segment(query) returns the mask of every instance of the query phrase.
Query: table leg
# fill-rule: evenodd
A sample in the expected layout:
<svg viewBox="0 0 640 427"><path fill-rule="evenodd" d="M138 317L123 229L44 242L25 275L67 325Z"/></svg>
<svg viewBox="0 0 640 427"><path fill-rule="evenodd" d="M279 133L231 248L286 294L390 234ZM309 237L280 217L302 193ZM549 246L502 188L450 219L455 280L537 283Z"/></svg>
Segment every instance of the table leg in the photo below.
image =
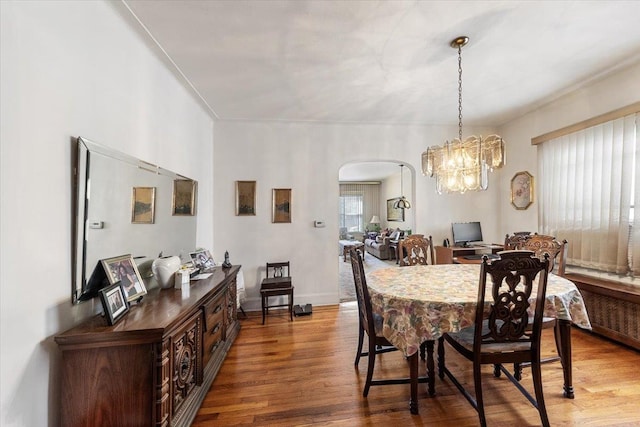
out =
<svg viewBox="0 0 640 427"><path fill-rule="evenodd" d="M410 403L409 405L410 409L410 413L416 415L419 413L418 408L417 391L418 393L418 351L412 355L408 357L408 359L410 370Z"/></svg>
<svg viewBox="0 0 640 427"><path fill-rule="evenodd" d="M563 368L564 380L564 396L567 398L574 399L574 390L572 384L572 365L571 342L571 321L568 320L558 319L554 332L560 340L560 357Z"/></svg>
<svg viewBox="0 0 640 427"><path fill-rule="evenodd" d="M427 354L426 357L426 362L428 378L428 391L431 397L435 395L435 376L434 353L434 347L435 341L431 340L426 341L426 350Z"/></svg>

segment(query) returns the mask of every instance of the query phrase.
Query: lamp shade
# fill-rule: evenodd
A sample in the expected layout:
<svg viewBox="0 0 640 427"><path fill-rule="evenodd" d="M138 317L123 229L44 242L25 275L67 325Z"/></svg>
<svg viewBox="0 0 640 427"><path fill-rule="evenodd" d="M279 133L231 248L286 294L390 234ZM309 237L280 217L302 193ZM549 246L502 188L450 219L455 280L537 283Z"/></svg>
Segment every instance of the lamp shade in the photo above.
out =
<svg viewBox="0 0 640 427"><path fill-rule="evenodd" d="M380 220L378 215L373 215L370 221L371 224L379 224L380 222Z"/></svg>

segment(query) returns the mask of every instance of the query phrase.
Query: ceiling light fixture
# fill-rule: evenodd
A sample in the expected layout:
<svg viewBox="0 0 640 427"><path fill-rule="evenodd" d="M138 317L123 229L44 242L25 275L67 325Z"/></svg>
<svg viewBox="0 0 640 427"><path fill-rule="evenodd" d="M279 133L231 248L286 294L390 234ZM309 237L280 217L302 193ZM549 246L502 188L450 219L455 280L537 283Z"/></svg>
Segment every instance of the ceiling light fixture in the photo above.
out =
<svg viewBox="0 0 640 427"><path fill-rule="evenodd" d="M403 186L403 169L404 165L402 164L400 165L401 171L401 197L393 203L393 208L398 209L407 209L411 208L411 205L409 201L404 197Z"/></svg>
<svg viewBox="0 0 640 427"><path fill-rule="evenodd" d="M451 41L450 46L458 49L458 121L459 133L458 138L448 141L442 146L432 146L422 153L422 173L436 178L436 189L439 194L457 192L462 194L468 191L479 191L486 190L488 186L488 171L502 167L505 163L505 142L499 135L490 135L485 138L473 135L462 141L462 70L461 49L468 43L469 37L461 36Z"/></svg>

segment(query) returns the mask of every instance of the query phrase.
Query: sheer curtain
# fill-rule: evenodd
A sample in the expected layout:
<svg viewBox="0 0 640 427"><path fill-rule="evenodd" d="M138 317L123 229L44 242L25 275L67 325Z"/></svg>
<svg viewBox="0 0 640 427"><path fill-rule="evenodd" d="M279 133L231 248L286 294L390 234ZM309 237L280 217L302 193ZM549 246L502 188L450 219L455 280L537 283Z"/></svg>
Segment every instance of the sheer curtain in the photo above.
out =
<svg viewBox="0 0 640 427"><path fill-rule="evenodd" d="M346 227L348 231L352 231L363 232L368 225L373 215L380 215L380 183L345 183L340 185L339 222L340 227Z"/></svg>
<svg viewBox="0 0 640 427"><path fill-rule="evenodd" d="M640 200L637 194L640 185L636 182L640 177L634 172L638 164L637 135L638 114L633 114L544 142L538 147L539 205L540 230L544 234L554 235L569 242L568 264L620 274L629 274L629 249L640 243L640 219L637 214L632 220L633 200ZM640 271L640 250L631 250L634 255L633 264Z"/></svg>

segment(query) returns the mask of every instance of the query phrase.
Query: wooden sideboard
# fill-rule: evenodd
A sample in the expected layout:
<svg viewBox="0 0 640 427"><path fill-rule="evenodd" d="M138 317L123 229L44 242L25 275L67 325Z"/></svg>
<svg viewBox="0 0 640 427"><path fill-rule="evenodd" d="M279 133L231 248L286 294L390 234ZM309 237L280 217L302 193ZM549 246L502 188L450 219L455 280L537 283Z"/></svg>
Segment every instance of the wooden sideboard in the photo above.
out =
<svg viewBox="0 0 640 427"><path fill-rule="evenodd" d="M130 311L115 325L109 327L103 315L96 316L54 338L62 352L61 397L61 426L107 425L112 426L187 426L191 423L240 329L237 319L236 278L240 265L227 269L216 267L209 278L191 282L188 295L177 289L151 289L139 305L132 305Z"/></svg>
<svg viewBox="0 0 640 427"><path fill-rule="evenodd" d="M436 260L436 264L450 264L454 263L454 258L463 256L489 252L492 253L496 253L503 250L503 245L494 244L488 245L467 247L447 246L435 246Z"/></svg>

